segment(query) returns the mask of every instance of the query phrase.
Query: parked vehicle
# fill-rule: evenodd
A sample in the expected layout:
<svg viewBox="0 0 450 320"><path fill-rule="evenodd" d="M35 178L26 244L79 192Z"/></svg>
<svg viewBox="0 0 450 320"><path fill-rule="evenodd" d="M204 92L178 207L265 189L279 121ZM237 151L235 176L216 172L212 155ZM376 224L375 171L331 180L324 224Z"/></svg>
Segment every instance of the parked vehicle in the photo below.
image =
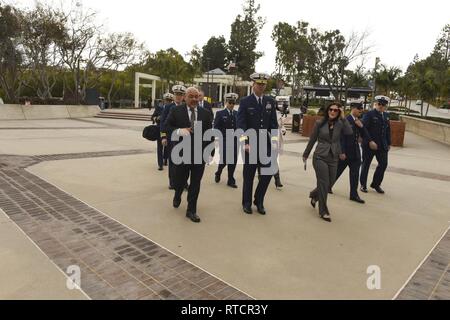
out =
<svg viewBox="0 0 450 320"><path fill-rule="evenodd" d="M281 110L285 110L284 112L287 114L291 113L290 112L290 96L278 96L274 98L276 99L278 105L280 109Z"/></svg>

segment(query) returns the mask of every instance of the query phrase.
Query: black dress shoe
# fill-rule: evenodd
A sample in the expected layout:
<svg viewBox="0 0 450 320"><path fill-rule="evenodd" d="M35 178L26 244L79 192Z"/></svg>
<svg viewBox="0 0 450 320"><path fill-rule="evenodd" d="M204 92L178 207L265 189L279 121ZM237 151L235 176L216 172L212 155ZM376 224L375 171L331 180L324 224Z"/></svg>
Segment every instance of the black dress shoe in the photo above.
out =
<svg viewBox="0 0 450 320"><path fill-rule="evenodd" d="M181 204L181 198L174 198L173 201L173 207L175 208L179 208Z"/></svg>
<svg viewBox="0 0 450 320"><path fill-rule="evenodd" d="M313 208L315 209L316 207L317 200L312 198L311 197L311 202L310 202Z"/></svg>
<svg viewBox="0 0 450 320"><path fill-rule="evenodd" d="M215 182L218 183L219 183L221 179L221 175L220 175L216 173L215 176Z"/></svg>
<svg viewBox="0 0 450 320"><path fill-rule="evenodd" d="M235 184L237 183L227 183L227 187L228 186L232 188L236 189L239 187Z"/></svg>
<svg viewBox="0 0 450 320"><path fill-rule="evenodd" d="M327 215L321 215L321 219L328 222L332 222L331 218L330 216L326 214Z"/></svg>
<svg viewBox="0 0 450 320"><path fill-rule="evenodd" d="M275 181L275 185L277 189L280 189L284 187L284 185L280 182L282 181Z"/></svg>
<svg viewBox="0 0 450 320"><path fill-rule="evenodd" d="M158 170L159 171L163 171L163 167L159 167Z"/></svg>
<svg viewBox="0 0 450 320"><path fill-rule="evenodd" d="M365 204L365 201L358 197L351 197L350 200L361 204Z"/></svg>
<svg viewBox="0 0 450 320"><path fill-rule="evenodd" d="M192 222L196 223L200 223L201 221L201 220L197 215L196 213L188 212L186 213L186 217L190 219Z"/></svg>
<svg viewBox="0 0 450 320"><path fill-rule="evenodd" d="M379 186L377 186L371 185L371 188L375 190L376 190L377 193L381 194L385 194L384 190Z"/></svg>
<svg viewBox="0 0 450 320"><path fill-rule="evenodd" d="M360 192L367 193L368 193L368 191L367 187L363 186L361 186L360 190L362 191Z"/></svg>
<svg viewBox="0 0 450 320"><path fill-rule="evenodd" d="M251 206L243 206L243 211L247 214L253 214L253 210L252 210Z"/></svg>
<svg viewBox="0 0 450 320"><path fill-rule="evenodd" d="M261 214L262 215L266 215L266 211L263 205L260 205L255 202L254 203L254 204L257 208L257 212Z"/></svg>

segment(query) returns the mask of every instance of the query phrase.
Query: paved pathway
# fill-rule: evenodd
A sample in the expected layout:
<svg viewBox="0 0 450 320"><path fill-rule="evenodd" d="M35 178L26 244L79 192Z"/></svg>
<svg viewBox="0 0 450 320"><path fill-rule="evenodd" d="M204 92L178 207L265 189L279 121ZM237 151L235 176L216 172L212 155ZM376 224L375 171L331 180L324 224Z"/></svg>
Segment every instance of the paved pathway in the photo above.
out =
<svg viewBox="0 0 450 320"><path fill-rule="evenodd" d="M103 157L148 153L144 150L52 155L29 157L0 155L0 206L4 211L51 260L64 272L73 264L81 268L81 288L91 299L144 299L148 300L171 299L188 299L192 300L215 299L248 300L250 297L133 231L122 224L108 217L23 169L43 161Z"/></svg>

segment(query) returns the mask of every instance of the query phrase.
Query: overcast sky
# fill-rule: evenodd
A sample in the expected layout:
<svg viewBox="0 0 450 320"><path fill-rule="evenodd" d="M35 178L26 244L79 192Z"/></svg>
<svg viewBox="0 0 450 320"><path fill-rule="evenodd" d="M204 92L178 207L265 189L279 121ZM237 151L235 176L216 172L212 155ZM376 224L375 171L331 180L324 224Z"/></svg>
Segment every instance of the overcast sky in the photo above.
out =
<svg viewBox="0 0 450 320"><path fill-rule="evenodd" d="M345 35L366 30L370 31L369 41L373 46L373 53L368 59L367 68L372 68L376 57L380 57L382 63L392 66L397 66L405 70L416 53L422 58L427 56L433 48L437 38L445 24L450 22L450 1L442 0L413 1L393 0L379 0L373 1L359 0L258 0L261 5L260 15L266 18L267 22L261 33L258 49L264 52L264 57L257 62L257 71L272 73L275 68L275 57L276 51L271 36L273 26L281 21L293 24L300 20L307 21L312 26L322 30L338 29ZM152 51L173 47L184 55L195 45L202 47L210 37L224 35L228 42L231 25L237 14L241 13L244 0L86 0L82 0L83 6L98 11L99 21L105 24L109 32L131 32ZM36 0L8 0L22 7L33 6ZM66 8L73 0L41 0L46 3L64 3Z"/></svg>

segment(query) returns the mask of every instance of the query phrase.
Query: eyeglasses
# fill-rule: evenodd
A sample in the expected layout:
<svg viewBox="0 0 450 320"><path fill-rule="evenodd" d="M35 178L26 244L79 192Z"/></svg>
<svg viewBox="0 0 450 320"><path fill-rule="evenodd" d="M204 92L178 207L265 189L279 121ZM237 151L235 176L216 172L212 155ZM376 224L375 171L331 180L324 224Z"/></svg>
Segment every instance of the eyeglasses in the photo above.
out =
<svg viewBox="0 0 450 320"><path fill-rule="evenodd" d="M330 108L329 111L330 112L339 112L339 109L334 108Z"/></svg>

